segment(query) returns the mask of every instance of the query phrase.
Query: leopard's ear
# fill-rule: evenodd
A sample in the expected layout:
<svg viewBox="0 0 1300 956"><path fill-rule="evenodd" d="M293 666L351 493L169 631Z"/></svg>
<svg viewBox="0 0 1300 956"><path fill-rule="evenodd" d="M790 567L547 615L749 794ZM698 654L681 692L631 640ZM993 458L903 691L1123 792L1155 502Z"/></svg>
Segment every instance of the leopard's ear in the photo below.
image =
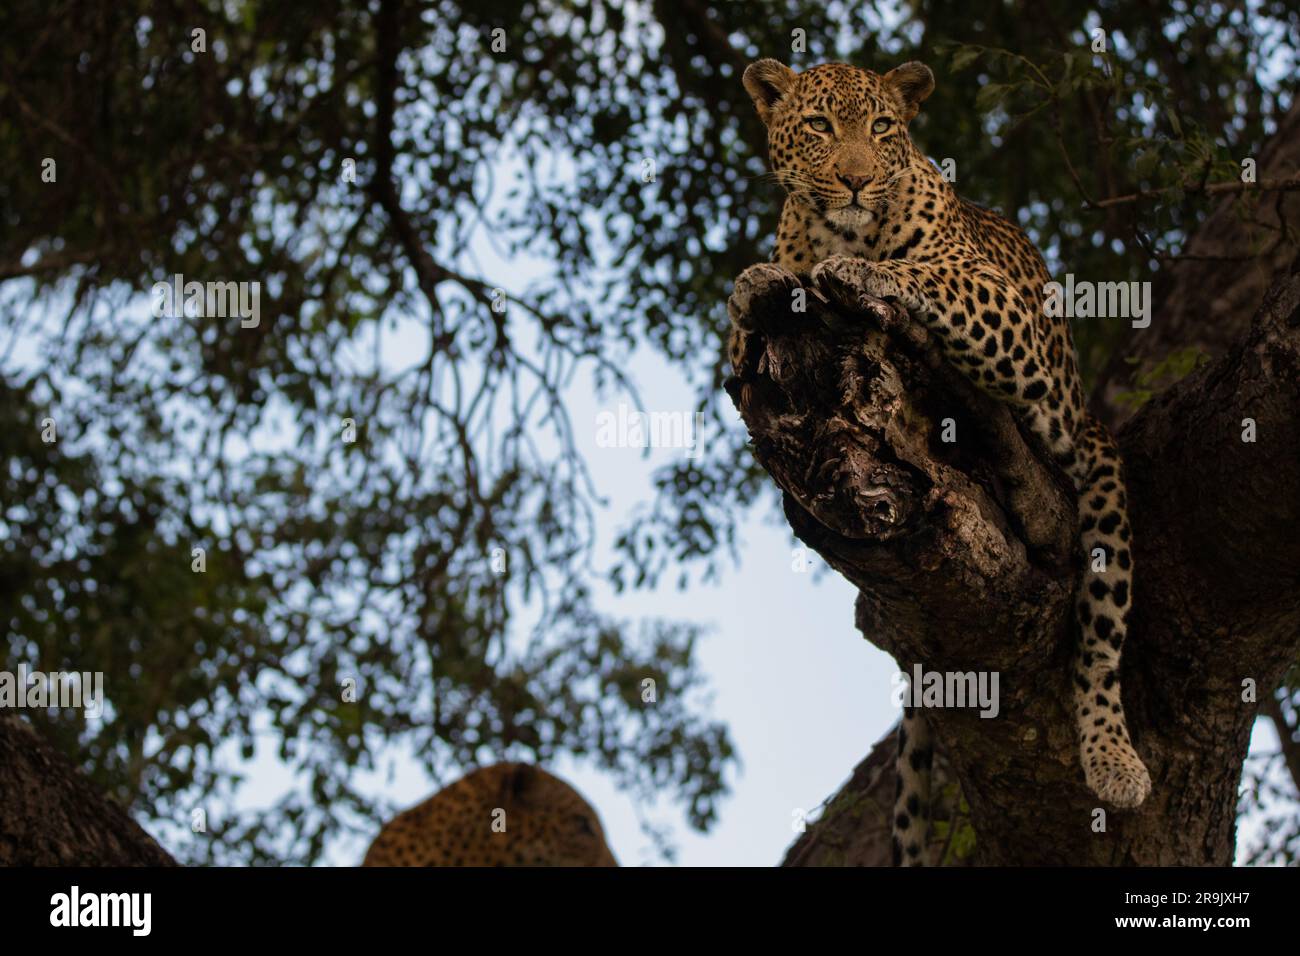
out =
<svg viewBox="0 0 1300 956"><path fill-rule="evenodd" d="M797 75L791 68L776 60L768 58L756 61L747 67L742 78L742 83L752 99L761 120L767 125L776 104L794 85Z"/></svg>
<svg viewBox="0 0 1300 956"><path fill-rule="evenodd" d="M901 113L905 121L909 121L915 117L919 111L920 103L933 92L935 85L934 75L927 66L916 60L900 65L883 76L884 83L895 93Z"/></svg>

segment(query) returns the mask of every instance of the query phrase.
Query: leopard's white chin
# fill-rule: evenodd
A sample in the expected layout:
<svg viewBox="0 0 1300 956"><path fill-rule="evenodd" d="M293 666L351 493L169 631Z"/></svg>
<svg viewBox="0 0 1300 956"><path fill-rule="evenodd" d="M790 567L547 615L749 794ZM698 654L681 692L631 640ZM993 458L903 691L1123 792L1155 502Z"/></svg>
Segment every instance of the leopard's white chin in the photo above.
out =
<svg viewBox="0 0 1300 956"><path fill-rule="evenodd" d="M826 217L831 224L841 229L860 229L866 226L874 219L874 215L870 210L854 205L827 210Z"/></svg>

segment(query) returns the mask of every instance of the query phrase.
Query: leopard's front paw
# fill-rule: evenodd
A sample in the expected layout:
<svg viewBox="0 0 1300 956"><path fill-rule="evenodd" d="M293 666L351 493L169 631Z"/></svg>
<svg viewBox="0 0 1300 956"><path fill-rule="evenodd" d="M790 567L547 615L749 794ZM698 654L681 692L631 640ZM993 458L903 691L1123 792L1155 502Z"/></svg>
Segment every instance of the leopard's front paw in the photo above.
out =
<svg viewBox="0 0 1300 956"><path fill-rule="evenodd" d="M762 320L788 314L793 303L792 292L800 287L799 279L793 273L774 263L759 263L746 268L735 280L732 293L727 302L729 318L735 327L746 332L758 331Z"/></svg>
<svg viewBox="0 0 1300 956"><path fill-rule="evenodd" d="M866 312L886 331L906 331L910 323L905 308L881 300L898 299L900 292L896 280L884 268L867 260L845 256L833 256L820 263L812 270L811 277L814 284L830 302L847 311Z"/></svg>
<svg viewBox="0 0 1300 956"><path fill-rule="evenodd" d="M880 298L898 297L900 291L896 281L889 271L879 264L864 259L846 256L832 256L815 266L811 275L814 284L830 298L852 304L865 295Z"/></svg>

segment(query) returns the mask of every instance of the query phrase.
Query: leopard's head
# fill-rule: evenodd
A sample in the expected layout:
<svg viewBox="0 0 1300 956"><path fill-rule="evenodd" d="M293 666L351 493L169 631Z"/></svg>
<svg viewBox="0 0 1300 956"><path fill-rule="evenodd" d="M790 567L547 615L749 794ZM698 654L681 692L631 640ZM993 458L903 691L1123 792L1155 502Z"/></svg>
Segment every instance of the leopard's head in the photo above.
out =
<svg viewBox="0 0 1300 956"><path fill-rule="evenodd" d="M800 74L775 59L762 59L750 65L742 76L744 85L768 131L770 165L774 175L791 197L817 211L838 227L862 227L890 203L891 193L906 177L912 158L907 126L935 86L931 69L918 62L908 62L882 75L841 63L821 64Z"/></svg>
<svg viewBox="0 0 1300 956"><path fill-rule="evenodd" d="M402 813L385 825L367 852L363 866L617 866L595 811L572 786L538 767L517 763L502 763L475 770L422 803Z"/></svg>

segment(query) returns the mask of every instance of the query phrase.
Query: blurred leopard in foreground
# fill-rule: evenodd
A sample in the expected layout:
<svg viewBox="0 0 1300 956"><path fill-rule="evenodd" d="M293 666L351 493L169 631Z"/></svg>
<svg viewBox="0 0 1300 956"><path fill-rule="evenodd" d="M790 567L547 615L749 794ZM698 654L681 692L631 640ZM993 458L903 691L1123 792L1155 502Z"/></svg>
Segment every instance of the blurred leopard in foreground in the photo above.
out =
<svg viewBox="0 0 1300 956"><path fill-rule="evenodd" d="M420 804L400 814L383 827L366 854L362 866L559 866L580 867L617 866L595 811L571 786L540 768L518 763L502 763L473 771Z"/></svg>

